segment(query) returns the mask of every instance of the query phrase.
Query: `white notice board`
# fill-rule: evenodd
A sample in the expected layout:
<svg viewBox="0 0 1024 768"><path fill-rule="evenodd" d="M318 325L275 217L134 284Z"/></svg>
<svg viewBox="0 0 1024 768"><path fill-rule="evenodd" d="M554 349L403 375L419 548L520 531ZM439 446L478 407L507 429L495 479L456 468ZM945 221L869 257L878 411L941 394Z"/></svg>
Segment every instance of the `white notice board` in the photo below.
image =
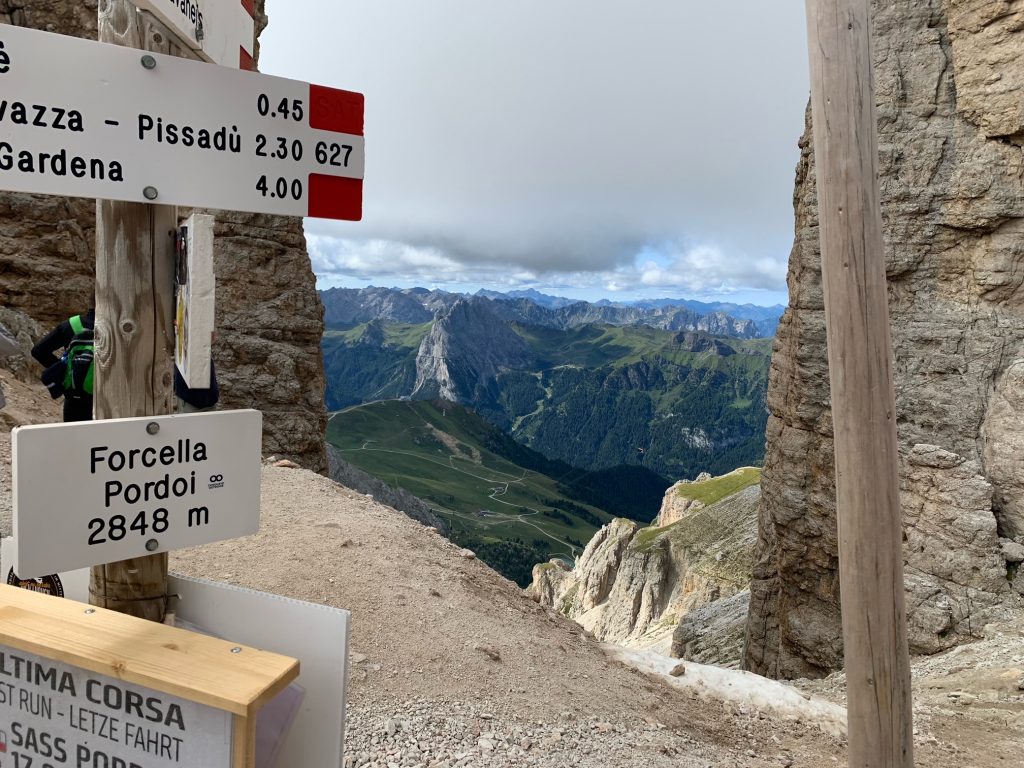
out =
<svg viewBox="0 0 1024 768"><path fill-rule="evenodd" d="M301 706L272 768L342 768L347 688L347 663L350 615L348 611L219 583L172 574L169 580L169 591L180 596L176 615L200 628L230 640L299 659L301 671L296 683L306 691ZM258 760L260 735L257 730Z"/></svg>
<svg viewBox="0 0 1024 768"><path fill-rule="evenodd" d="M103 766L123 768L156 768L190 766L209 768L231 768L232 716L227 710L221 710L5 646L0 644L0 768L31 768L47 766Z"/></svg>
<svg viewBox="0 0 1024 768"><path fill-rule="evenodd" d="M364 167L363 98L361 94L82 39L0 24L0 190L288 215L357 220L361 217Z"/></svg>
<svg viewBox="0 0 1024 768"><path fill-rule="evenodd" d="M192 214L179 228L176 237L175 310L174 330L175 338L175 364L183 380L190 389L208 389L211 385L212 336L215 323L215 281L213 260L214 218L206 214Z"/></svg>
<svg viewBox="0 0 1024 768"><path fill-rule="evenodd" d="M18 577L29 578L252 534L259 528L262 414L254 409L205 413L27 426L12 430L14 569Z"/></svg>

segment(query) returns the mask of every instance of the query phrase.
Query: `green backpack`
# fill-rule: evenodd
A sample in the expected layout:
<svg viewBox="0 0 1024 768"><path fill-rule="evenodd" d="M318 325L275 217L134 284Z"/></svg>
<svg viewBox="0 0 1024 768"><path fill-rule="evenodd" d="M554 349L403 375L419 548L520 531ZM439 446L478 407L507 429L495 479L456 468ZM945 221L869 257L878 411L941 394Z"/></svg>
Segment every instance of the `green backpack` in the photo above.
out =
<svg viewBox="0 0 1024 768"><path fill-rule="evenodd" d="M75 335L67 347L65 355L66 367L64 381L64 390L66 398L69 394L74 397L92 396L93 392L94 370L94 331L84 326L80 315L68 319Z"/></svg>

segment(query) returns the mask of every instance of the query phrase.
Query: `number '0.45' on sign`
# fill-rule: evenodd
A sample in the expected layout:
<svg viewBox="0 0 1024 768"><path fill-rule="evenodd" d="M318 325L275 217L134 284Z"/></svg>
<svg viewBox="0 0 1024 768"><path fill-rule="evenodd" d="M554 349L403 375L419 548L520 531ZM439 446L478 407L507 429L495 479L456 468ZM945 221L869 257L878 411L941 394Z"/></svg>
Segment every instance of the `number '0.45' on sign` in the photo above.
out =
<svg viewBox="0 0 1024 768"><path fill-rule="evenodd" d="M151 53L155 68L142 67L136 50L0 24L0 189L29 192L291 215L357 220L361 218L364 167L363 98L361 94ZM58 79L52 76L52 61L75 61Z"/></svg>

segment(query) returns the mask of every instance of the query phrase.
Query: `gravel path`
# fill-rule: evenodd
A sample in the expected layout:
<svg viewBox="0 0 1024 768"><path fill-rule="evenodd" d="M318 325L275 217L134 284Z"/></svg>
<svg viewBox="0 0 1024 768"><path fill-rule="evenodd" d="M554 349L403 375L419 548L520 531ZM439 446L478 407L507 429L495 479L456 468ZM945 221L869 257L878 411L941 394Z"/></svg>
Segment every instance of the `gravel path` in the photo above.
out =
<svg viewBox="0 0 1024 768"><path fill-rule="evenodd" d="M428 528L367 497L302 469L263 467L261 530L256 535L171 554L172 570L350 610L352 615L345 768L507 768L515 765L548 768L820 768L845 764L845 747L808 721L776 719L749 707L674 689L613 659L575 623L529 599L522 590ZM1021 764L1019 750L1024 727L1024 626L993 632L993 645L964 646L957 658L915 661L918 768L959 765L983 768ZM59 420L59 408L37 389L17 382L0 368L0 382L12 403L0 416L0 535L10 535L10 429L12 425ZM807 690L841 699L841 676L805 685Z"/></svg>

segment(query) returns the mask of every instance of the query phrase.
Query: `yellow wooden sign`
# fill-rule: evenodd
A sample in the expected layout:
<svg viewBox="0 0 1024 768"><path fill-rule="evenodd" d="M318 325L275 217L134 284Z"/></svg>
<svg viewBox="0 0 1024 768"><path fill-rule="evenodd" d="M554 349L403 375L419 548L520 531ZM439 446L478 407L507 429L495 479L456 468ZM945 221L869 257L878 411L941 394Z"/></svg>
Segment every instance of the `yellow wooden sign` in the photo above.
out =
<svg viewBox="0 0 1024 768"><path fill-rule="evenodd" d="M71 765L81 768L160 768L165 765L210 768L252 768L255 764L255 723L258 710L299 675L298 660L75 602L0 584L0 768L42 768Z"/></svg>

